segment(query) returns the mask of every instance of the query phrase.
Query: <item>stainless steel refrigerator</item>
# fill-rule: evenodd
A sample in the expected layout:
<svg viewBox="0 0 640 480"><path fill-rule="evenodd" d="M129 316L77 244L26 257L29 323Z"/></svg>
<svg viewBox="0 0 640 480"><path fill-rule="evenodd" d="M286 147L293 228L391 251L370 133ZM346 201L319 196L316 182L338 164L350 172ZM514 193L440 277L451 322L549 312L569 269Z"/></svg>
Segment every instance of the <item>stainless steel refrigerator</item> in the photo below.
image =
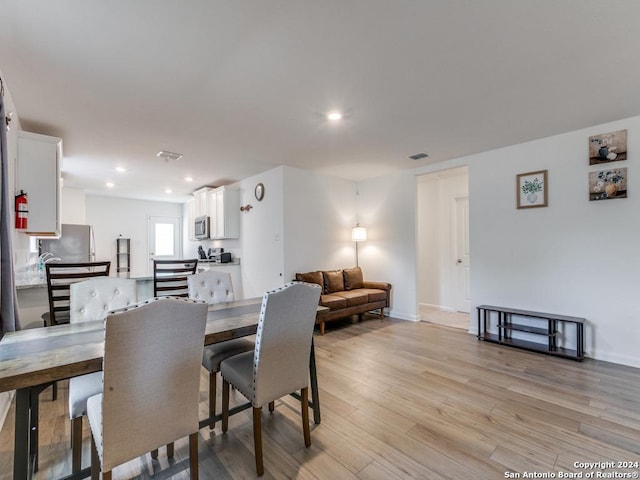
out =
<svg viewBox="0 0 640 480"><path fill-rule="evenodd" d="M94 260L94 245L92 227L88 225L62 224L61 236L60 239L42 239L40 242L40 254L50 252L55 257L60 258L62 262L67 263L89 262Z"/></svg>

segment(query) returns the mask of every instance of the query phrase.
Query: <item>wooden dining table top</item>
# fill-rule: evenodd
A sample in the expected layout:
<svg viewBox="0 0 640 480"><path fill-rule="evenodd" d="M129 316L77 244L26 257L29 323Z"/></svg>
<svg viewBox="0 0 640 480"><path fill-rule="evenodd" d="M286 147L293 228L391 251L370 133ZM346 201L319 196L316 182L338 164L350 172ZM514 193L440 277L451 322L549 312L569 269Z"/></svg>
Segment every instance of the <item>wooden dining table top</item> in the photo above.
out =
<svg viewBox="0 0 640 480"><path fill-rule="evenodd" d="M101 370L104 351L104 320L99 320L38 328L6 333L0 340L0 392L29 387L95 372ZM224 303L209 306L205 334L204 344L208 345L235 338L256 334L262 297Z"/></svg>

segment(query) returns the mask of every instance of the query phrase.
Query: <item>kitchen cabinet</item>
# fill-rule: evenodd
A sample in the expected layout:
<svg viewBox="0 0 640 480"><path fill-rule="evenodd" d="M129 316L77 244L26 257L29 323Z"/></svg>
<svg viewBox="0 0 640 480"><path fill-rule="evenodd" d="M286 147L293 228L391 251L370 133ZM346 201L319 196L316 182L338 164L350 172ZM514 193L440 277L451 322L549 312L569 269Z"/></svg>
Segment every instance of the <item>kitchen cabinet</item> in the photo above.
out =
<svg viewBox="0 0 640 480"><path fill-rule="evenodd" d="M23 232L29 235L44 237L59 237L61 232L61 182L60 177L62 158L62 140L59 138L20 131L17 134L17 163L16 167L17 175L16 192L22 190L27 194L28 202L28 228Z"/></svg>
<svg viewBox="0 0 640 480"><path fill-rule="evenodd" d="M195 229L194 227L196 215L195 214L195 197L186 202L187 224L188 239L191 241L196 241L195 234Z"/></svg>
<svg viewBox="0 0 640 480"><path fill-rule="evenodd" d="M213 190L208 187L203 187L193 192L194 198L194 207L193 205L194 213L194 218L200 216L209 215L209 207L208 203L209 199L209 193Z"/></svg>
<svg viewBox="0 0 640 480"><path fill-rule="evenodd" d="M224 239L239 238L240 234L240 190L226 187L219 187L209 192L208 204L210 220L210 237L213 239Z"/></svg>

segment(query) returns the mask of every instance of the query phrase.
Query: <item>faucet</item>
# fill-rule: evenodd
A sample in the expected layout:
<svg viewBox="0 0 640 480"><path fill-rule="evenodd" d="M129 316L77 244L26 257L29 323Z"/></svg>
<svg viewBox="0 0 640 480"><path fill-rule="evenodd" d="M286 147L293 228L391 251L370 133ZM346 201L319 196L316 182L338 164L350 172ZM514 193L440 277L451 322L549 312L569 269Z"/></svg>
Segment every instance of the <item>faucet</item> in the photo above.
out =
<svg viewBox="0 0 640 480"><path fill-rule="evenodd" d="M42 262L45 264L55 262L62 262L62 259L58 257L51 257L53 258L48 258Z"/></svg>
<svg viewBox="0 0 640 480"><path fill-rule="evenodd" d="M38 261L40 261L44 263L45 259L46 259L49 257L53 257L54 255L50 252L44 252L38 257Z"/></svg>

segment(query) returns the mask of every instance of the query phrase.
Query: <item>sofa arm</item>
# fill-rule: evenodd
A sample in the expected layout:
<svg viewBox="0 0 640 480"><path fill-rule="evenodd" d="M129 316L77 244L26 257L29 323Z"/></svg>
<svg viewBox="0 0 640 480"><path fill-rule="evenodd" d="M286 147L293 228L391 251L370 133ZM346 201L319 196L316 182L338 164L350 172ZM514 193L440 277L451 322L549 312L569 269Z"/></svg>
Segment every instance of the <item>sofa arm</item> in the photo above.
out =
<svg viewBox="0 0 640 480"><path fill-rule="evenodd" d="M363 281L363 287L366 288L384 290L386 293L386 307L390 307L390 291L392 287L390 283L384 282Z"/></svg>
<svg viewBox="0 0 640 480"><path fill-rule="evenodd" d="M377 289L384 290L388 292L391 290L391 284L384 282L383 282L364 281L363 284L364 288Z"/></svg>

